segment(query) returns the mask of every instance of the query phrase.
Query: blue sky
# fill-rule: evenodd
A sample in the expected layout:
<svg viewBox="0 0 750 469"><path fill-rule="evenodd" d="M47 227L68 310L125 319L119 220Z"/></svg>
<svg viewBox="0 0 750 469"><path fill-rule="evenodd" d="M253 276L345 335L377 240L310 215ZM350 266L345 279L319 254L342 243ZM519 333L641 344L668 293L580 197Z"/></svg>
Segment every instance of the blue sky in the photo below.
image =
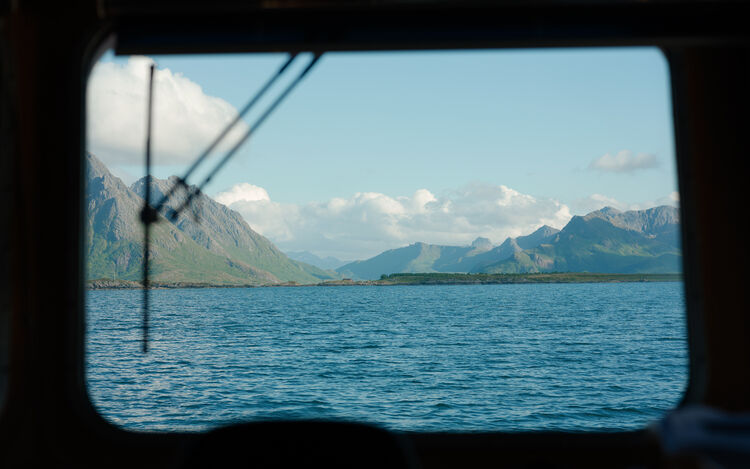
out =
<svg viewBox="0 0 750 469"><path fill-rule="evenodd" d="M207 193L228 202L282 248L360 257L387 245L394 247L416 241L463 242L477 234L518 235L546 221L561 224L572 214L581 214L608 203L622 209L639 208L673 199L676 190L669 78L666 61L656 48L434 52L338 53L325 54L317 66L207 189ZM241 55L153 57L165 77L167 68L175 86L156 89L156 105L172 103L157 116L153 133L164 144L155 156L159 178L180 172L203 149L197 136L213 133L203 125L241 107L286 58L284 54L247 54ZM89 101L102 104L88 114L101 127L89 132L89 147L128 183L142 175L142 153L137 130L127 132L130 142L106 141L126 125L104 127L125 114L142 117L145 103L134 91L131 107L118 90L129 87L145 88L136 78L128 81L118 76L129 66L147 68L147 63L107 55L93 73L109 92L89 92ZM430 235L426 230L404 230L404 222L416 223L412 215L416 191L425 190L436 200L425 199L436 212L469 197L500 197L491 189L500 187L532 198L539 207L520 196L515 200L538 212L537 221L525 218L517 223L504 212L494 215L506 225L492 230L486 220L467 224L461 235L445 226L433 240L407 238ZM358 230L343 227L325 243L302 239L298 231L311 228L311 222L298 220L344 199L352 207L377 199L388 207L386 215L399 217L398 232L381 245L335 251L345 233L356 238ZM265 226L268 217L298 217L284 228ZM380 213L349 212L351 220L372 218ZM246 204L273 204L287 209L270 211ZM211 110L217 97L231 107ZM185 81L200 87L181 93ZM378 194L387 198L368 197L357 199L356 194ZM119 94L118 105L107 105L114 94ZM296 64L298 70L308 59L303 55ZM387 197L406 208L393 208ZM108 76L98 70L108 65ZM192 124L186 114L197 114Z"/></svg>

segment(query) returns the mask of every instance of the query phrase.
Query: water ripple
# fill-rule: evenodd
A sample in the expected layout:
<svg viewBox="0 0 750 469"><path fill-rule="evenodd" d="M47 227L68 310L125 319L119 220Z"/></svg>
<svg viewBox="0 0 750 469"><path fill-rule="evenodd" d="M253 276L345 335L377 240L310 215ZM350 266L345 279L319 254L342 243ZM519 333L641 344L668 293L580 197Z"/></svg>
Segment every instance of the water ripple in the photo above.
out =
<svg viewBox="0 0 750 469"><path fill-rule="evenodd" d="M92 401L106 419L130 429L165 431L196 431L231 422L265 419L317 418L371 422L403 431L458 431L555 429L608 431L637 428L660 416L678 402L687 380L684 300L681 283L437 286L154 290L151 353L140 354L140 291L89 291L87 301L87 382Z"/></svg>

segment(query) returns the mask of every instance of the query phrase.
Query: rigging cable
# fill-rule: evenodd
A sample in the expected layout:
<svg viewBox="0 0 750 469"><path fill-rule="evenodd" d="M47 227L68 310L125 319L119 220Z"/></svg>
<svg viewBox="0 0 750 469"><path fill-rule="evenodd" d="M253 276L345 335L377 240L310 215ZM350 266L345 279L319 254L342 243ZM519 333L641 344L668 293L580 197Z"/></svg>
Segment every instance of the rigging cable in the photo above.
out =
<svg viewBox="0 0 750 469"><path fill-rule="evenodd" d="M302 80L318 61L321 55L316 53L310 62L265 111L249 128L243 136L227 153L216 165L203 180L198 186L190 190L187 197L179 207L171 213L171 220L176 220L179 215L192 201L220 170L234 155L237 151L249 138L265 121L270 115Z"/></svg>
<svg viewBox="0 0 750 469"><path fill-rule="evenodd" d="M154 207L157 212L167 203L178 187L187 187L187 180L190 176L232 129L244 116L264 95L271 87L284 73L297 57L297 53L291 53L288 59L277 71L249 101L238 114L197 158L183 176L176 181L164 195L157 205Z"/></svg>
<svg viewBox="0 0 750 469"><path fill-rule="evenodd" d="M143 353L148 353L149 311L149 296L150 292L149 277L149 256L150 234L150 225L156 221L156 212L151 206L151 146L153 103L153 82L155 65L151 63L149 73L147 115L147 128L145 158L146 180L146 190L144 196L144 206L141 212L141 220L144 227L143 258L143 298L142 349Z"/></svg>
<svg viewBox="0 0 750 469"><path fill-rule="evenodd" d="M308 64L249 128L241 138L214 167L198 186L191 188L187 183L188 178L245 115L284 73L295 59L298 54L292 53L289 58L265 84L204 151L196 159L182 178L178 178L153 208L151 204L151 141L154 63L150 68L148 91L148 117L146 147L146 188L143 208L141 212L141 220L144 226L143 269L143 325L142 350L145 354L148 350L148 341L150 305L149 299L150 282L149 262L148 253L150 241L150 225L158 221L158 213L181 186L188 191L186 198L178 208L172 212L170 218L174 221L185 208L190 205L194 198L199 195L205 186L236 153L239 149L302 80L319 60L321 53L315 53L312 59Z"/></svg>

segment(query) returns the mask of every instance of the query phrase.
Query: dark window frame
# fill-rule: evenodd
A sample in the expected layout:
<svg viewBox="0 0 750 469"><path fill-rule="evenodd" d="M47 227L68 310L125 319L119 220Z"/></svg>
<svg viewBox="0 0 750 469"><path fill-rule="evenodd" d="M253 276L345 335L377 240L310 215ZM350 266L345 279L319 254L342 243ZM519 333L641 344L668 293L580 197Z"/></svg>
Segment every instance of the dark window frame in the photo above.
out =
<svg viewBox="0 0 750 469"><path fill-rule="evenodd" d="M45 50L35 49L38 57L51 59L64 70L61 88L67 97L53 100L52 116L68 116L54 136L69 136L61 140L63 158L55 163L28 144L20 133L9 133L16 159L12 174L27 177L40 171L46 163L65 177L75 190L59 200L66 219L55 247L66 246L66 254L53 257L65 264L53 271L68 273L52 291L62 299L60 317L52 319L47 299L33 300L44 290L38 286L39 262L11 285L13 305L7 404L0 417L3 436L15 427L50 434L20 441L38 441L45 448L61 448L49 435L63 435L78 440L62 460L94 468L103 458L117 466L142 465L162 467L178 463L183 449L196 435L130 432L111 425L96 413L86 393L84 353L83 220L84 101L88 70L113 38L117 53L198 53L240 51L490 48L585 46L607 47L649 45L664 49L671 73L682 230L690 365L688 386L681 404L707 402L730 408L747 408L745 401L725 390L727 384L707 375L711 357L707 352L707 341L717 333L705 328L706 280L701 265L707 263L699 242L707 237L701 223L701 189L695 161L702 149L694 136L695 122L687 108L695 105L694 66L714 63L701 48L749 44L739 8L719 2L707 4L630 3L578 5L533 4L521 7L510 2L491 6L481 2L464 7L448 2L434 8L391 6L383 7L296 9L231 8L220 2L216 9L189 2L196 9L175 13L167 0L145 7L136 2L112 2L92 18L91 14L71 25L57 25L49 18L41 18L36 26L50 30L14 31L15 38L50 40L63 31L75 36ZM458 434L408 433L425 466L463 466L501 460L509 465L534 461L617 466L636 461L653 461L658 453L656 443L646 429L612 434L551 432ZM39 243L45 238L20 239L36 225L18 223L11 228L20 251L10 263L17 273L32 254L49 253ZM48 120L32 117L37 136L50 127ZM20 181L16 186L15 217L24 207ZM45 378L37 375L61 366L50 378L50 391L42 389ZM20 107L30 103L27 90L19 94ZM16 81L34 71L20 65ZM732 50L726 51L725 63L732 62ZM74 26L85 26L82 31L70 32ZM712 76L696 74L711 83ZM49 345L40 345L38 341L50 339Z"/></svg>

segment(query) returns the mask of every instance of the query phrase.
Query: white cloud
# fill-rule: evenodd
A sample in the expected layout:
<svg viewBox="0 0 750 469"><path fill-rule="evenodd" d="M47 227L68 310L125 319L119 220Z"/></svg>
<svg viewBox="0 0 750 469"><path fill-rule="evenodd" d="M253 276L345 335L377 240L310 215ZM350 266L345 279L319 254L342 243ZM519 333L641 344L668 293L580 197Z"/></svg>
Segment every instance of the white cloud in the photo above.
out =
<svg viewBox="0 0 750 469"><path fill-rule="evenodd" d="M215 197L215 200L220 203L228 206L236 202L241 201L253 202L260 201L270 201L270 198L267 192L264 188L247 183L241 183L232 187L230 190L223 192Z"/></svg>
<svg viewBox="0 0 750 469"><path fill-rule="evenodd" d="M131 57L125 65L109 62L97 63L90 76L87 93L87 125L88 149L108 165L129 164L142 164L145 145L148 69L153 60L146 57ZM154 83L154 115L152 139L154 160L158 164L175 164L192 162L237 114L236 109L226 101L206 94L199 85L179 73L174 73L168 69L156 69ZM247 124L242 121L226 138L218 150L227 150L247 128Z"/></svg>
<svg viewBox="0 0 750 469"><path fill-rule="evenodd" d="M661 198L640 203L628 203L600 194L593 194L585 198L576 201L571 205L577 215L583 215L607 206L615 208L622 211L635 210L641 210L662 205L679 206L679 193L675 191Z"/></svg>
<svg viewBox="0 0 750 469"><path fill-rule="evenodd" d="M356 193L349 197L299 205L278 203L258 194L269 195L260 187L245 183L237 185L215 197L241 213L253 228L268 237L283 250L308 250L320 255L330 255L347 259L363 259L393 248L419 241L437 244L467 245L480 235L499 243L509 236L527 235L544 223L561 229L569 220L572 214L567 206L551 199L539 199L504 186L474 183L438 196L425 189L420 189L410 196L392 197L381 193L369 192Z"/></svg>
<svg viewBox="0 0 750 469"><path fill-rule="evenodd" d="M594 160L589 164L588 169L598 170L603 172L626 173L634 172L638 170L649 169L658 167L658 161L655 155L643 153L635 154L628 150L623 150L614 155L608 153Z"/></svg>

